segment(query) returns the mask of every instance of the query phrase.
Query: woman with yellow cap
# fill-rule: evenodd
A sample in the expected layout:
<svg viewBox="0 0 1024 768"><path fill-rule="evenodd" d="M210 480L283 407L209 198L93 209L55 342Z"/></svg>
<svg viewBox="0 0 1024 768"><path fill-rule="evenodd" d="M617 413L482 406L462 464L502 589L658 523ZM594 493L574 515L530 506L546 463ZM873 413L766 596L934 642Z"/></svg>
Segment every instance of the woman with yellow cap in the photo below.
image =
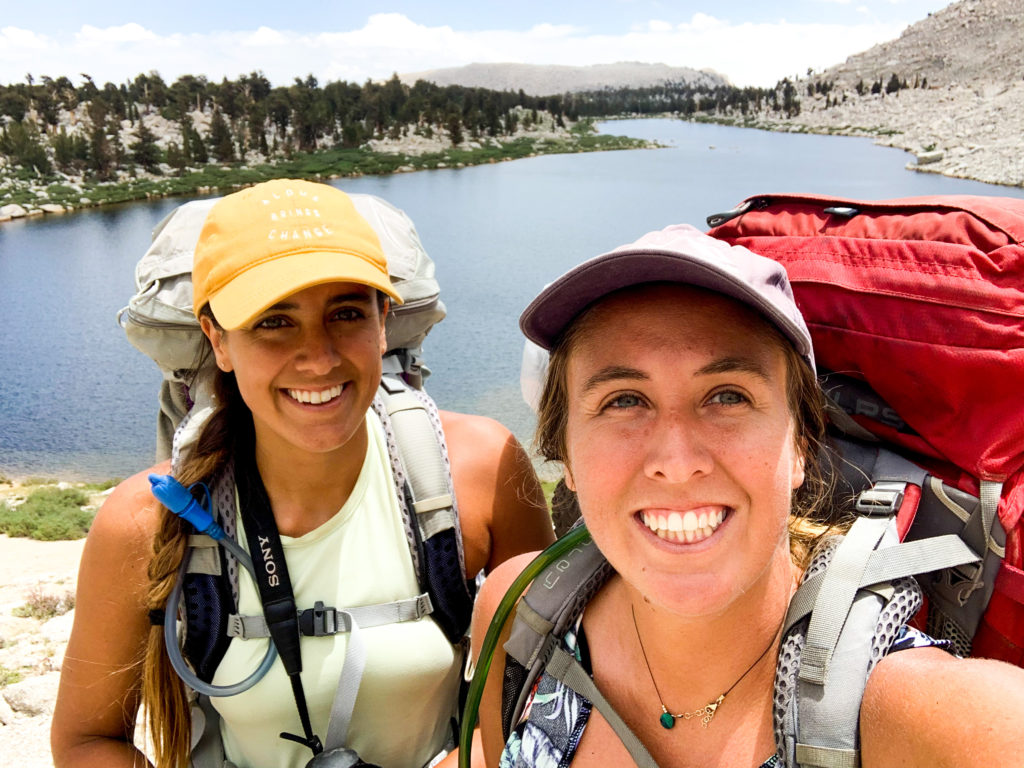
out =
<svg viewBox="0 0 1024 768"><path fill-rule="evenodd" d="M175 475L185 485L203 482L236 513L238 543L246 542L261 583L242 575L237 581L239 614L263 614L273 638L277 619L263 591L290 582L292 607L395 605L418 601L421 590L402 519L386 432L371 407L380 382L389 302L398 300L378 237L344 193L327 185L278 179L226 196L212 207L198 240L193 265L194 309L216 361L216 410ZM168 600L189 539L186 526L157 501L146 474L168 472L166 464L123 481L100 510L88 537L79 575L76 619L64 664L51 736L56 766L135 766L147 761L132 740L141 701L149 716L157 766L185 766L203 730L164 648L164 626L176 609ZM461 680L460 650L428 615L361 629L365 656L344 744L369 764L420 768L447 744ZM441 411L440 423L447 446L467 579L491 570L509 557L543 546L553 537L544 501L528 458L509 431L490 419ZM258 683L237 695L209 699L224 754L219 766L304 766L319 752L347 660L347 631L299 640L300 673L274 660ZM234 636L214 671L212 683L233 683L259 666L267 645Z"/></svg>

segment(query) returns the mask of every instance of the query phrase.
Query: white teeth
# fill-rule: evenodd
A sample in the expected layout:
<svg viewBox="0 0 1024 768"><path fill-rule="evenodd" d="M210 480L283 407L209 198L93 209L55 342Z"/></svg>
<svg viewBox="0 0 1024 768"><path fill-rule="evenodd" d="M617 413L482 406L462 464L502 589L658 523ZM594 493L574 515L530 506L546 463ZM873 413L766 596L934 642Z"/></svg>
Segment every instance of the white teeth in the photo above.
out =
<svg viewBox="0 0 1024 768"><path fill-rule="evenodd" d="M340 384L325 390L304 390L290 389L286 390L287 394L293 399L299 402L314 404L321 404L326 403L340 395L343 388Z"/></svg>
<svg viewBox="0 0 1024 768"><path fill-rule="evenodd" d="M711 536L715 530L724 520L726 513L724 507L709 511L706 509L700 512L688 511L684 513L672 512L667 514L644 511L641 516L642 522L660 538L670 541L691 543L700 541Z"/></svg>

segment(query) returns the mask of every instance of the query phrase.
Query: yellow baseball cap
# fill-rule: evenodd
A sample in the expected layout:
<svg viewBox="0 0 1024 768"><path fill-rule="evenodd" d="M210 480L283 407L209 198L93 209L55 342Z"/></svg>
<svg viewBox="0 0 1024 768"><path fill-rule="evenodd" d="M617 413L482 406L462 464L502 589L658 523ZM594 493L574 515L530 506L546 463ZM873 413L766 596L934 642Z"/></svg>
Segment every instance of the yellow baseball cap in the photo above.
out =
<svg viewBox="0 0 1024 768"><path fill-rule="evenodd" d="M227 330L237 329L285 297L312 286L332 282L353 282L377 288L399 304L403 302L390 281L386 258L377 235L345 193L329 185L301 180L283 179L265 182L223 197L209 211L195 248L192 275L194 312L196 316L208 302L218 323Z"/></svg>

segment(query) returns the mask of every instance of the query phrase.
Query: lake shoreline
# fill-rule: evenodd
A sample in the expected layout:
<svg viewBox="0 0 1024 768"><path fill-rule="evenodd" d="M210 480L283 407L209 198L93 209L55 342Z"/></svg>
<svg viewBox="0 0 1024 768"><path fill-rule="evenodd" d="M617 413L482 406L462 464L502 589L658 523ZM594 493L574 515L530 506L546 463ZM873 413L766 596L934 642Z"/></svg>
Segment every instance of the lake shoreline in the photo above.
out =
<svg viewBox="0 0 1024 768"><path fill-rule="evenodd" d="M548 155L658 148L656 143L636 138L596 133L588 123L554 134L546 133L532 136L525 132L503 141L494 139L468 142L461 146L441 147L436 141L420 148L410 140L378 140L359 148L334 148L296 154L290 158L256 165L236 164L192 168L182 175L144 174L110 182L91 182L62 175L44 187L24 184L13 189L0 189L0 222L64 213L116 204L172 197L191 197L226 193L273 178L301 178L316 181L329 181L373 175L388 175L426 170L455 169Z"/></svg>

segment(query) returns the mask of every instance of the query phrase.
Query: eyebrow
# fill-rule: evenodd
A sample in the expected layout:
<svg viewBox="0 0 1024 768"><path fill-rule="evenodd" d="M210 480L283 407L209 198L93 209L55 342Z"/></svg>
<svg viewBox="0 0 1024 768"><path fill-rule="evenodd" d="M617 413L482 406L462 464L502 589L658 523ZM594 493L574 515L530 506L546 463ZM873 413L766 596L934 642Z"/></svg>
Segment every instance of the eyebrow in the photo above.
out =
<svg viewBox="0 0 1024 768"><path fill-rule="evenodd" d="M593 374L584 383L583 390L584 394L589 392L606 382L616 380L623 380L646 381L650 378L647 374L637 369L623 366L616 366L612 365L601 369Z"/></svg>
<svg viewBox="0 0 1024 768"><path fill-rule="evenodd" d="M696 376L705 376L733 372L742 372L752 374L766 381L770 381L771 377L763 365L749 358L736 356L731 356L712 361L694 372ZM625 366L612 365L601 369L589 377L584 383L582 391L588 393L602 384L610 381L621 380L646 381L650 379L649 375L641 370Z"/></svg>
<svg viewBox="0 0 1024 768"><path fill-rule="evenodd" d="M732 356L719 359L711 362L697 370L696 375L712 375L731 372L741 372L753 374L766 381L771 381L770 372L759 362L747 357Z"/></svg>

